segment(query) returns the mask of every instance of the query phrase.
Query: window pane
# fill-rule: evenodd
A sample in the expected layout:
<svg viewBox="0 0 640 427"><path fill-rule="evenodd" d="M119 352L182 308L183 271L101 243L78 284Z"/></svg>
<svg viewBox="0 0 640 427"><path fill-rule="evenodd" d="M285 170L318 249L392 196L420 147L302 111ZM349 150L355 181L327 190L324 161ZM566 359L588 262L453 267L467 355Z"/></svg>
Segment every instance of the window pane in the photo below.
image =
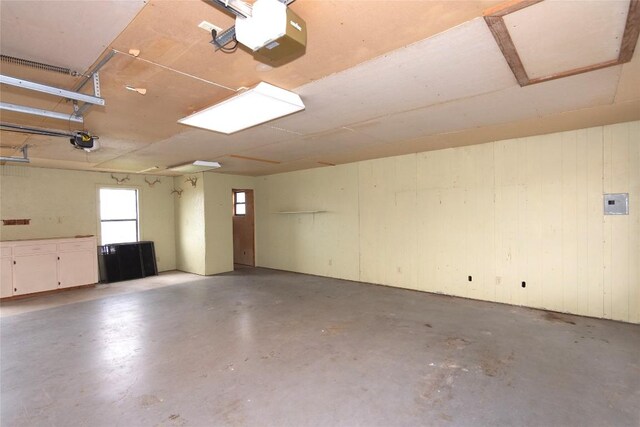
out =
<svg viewBox="0 0 640 427"><path fill-rule="evenodd" d="M118 219L137 219L137 190L127 189L120 189L102 188L100 191L100 216L101 220Z"/></svg>
<svg viewBox="0 0 640 427"><path fill-rule="evenodd" d="M236 192L236 203L245 203L245 192Z"/></svg>
<svg viewBox="0 0 640 427"><path fill-rule="evenodd" d="M236 215L245 215L246 213L246 205L244 204L238 204L235 206L236 210L235 211Z"/></svg>
<svg viewBox="0 0 640 427"><path fill-rule="evenodd" d="M105 221L101 223L101 235L102 245L113 243L136 242L137 240L137 221Z"/></svg>

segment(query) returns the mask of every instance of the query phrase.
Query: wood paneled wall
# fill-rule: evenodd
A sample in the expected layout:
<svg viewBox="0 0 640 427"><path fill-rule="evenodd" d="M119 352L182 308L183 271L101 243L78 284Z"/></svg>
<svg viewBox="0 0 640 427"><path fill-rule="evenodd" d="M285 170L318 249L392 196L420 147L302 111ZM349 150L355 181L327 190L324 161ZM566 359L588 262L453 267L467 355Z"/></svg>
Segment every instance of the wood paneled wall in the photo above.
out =
<svg viewBox="0 0 640 427"><path fill-rule="evenodd" d="M0 219L27 218L31 220L29 225L0 226L0 241L71 237L78 235L95 235L99 239L100 230L98 192L100 187L118 187L110 173L64 170L7 164L0 167ZM140 239L154 241L158 268L161 272L176 269L176 243L174 205L173 196L169 193L173 187L173 179L168 177L157 177L160 181L150 188L144 180L146 176L131 174L129 179L121 187L138 189ZM117 174L121 179L126 175Z"/></svg>
<svg viewBox="0 0 640 427"><path fill-rule="evenodd" d="M640 121L376 160L259 178L256 183L258 248L257 265L289 270L585 315L640 323ZM603 192L630 192L630 216L603 216ZM277 211L322 209L329 212L307 216L277 215Z"/></svg>

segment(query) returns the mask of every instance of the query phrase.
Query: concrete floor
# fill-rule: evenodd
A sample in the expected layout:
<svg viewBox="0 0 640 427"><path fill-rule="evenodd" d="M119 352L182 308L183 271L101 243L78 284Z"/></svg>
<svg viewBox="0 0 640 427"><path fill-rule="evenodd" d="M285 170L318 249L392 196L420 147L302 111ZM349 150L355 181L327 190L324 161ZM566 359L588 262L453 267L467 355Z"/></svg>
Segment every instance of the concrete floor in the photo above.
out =
<svg viewBox="0 0 640 427"><path fill-rule="evenodd" d="M0 317L8 316L55 307L62 305L98 299L105 297L146 290L155 289L166 286L202 280L204 276L176 271L162 272L157 276L108 284L101 284L69 289L61 291L22 297L0 302Z"/></svg>
<svg viewBox="0 0 640 427"><path fill-rule="evenodd" d="M2 305L2 311L15 310L0 319L0 350L1 378L0 425L5 426L255 426L416 426L421 425L640 426L640 326L304 275L261 269L244 269L233 273L195 280L180 283L180 273L172 276L177 284L144 290L128 291L76 302L70 297L46 296L39 308L20 312L14 308L30 300L15 301ZM127 290L127 282L112 286Z"/></svg>

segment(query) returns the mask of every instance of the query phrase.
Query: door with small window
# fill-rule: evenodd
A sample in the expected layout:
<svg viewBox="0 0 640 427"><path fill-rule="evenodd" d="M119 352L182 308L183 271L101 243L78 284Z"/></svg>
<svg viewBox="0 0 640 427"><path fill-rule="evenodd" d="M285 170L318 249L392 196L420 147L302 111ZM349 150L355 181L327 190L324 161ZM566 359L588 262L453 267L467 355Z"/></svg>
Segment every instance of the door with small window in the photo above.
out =
<svg viewBox="0 0 640 427"><path fill-rule="evenodd" d="M253 190L238 190L232 191L233 201L233 236L234 264L238 265L255 266L255 251L254 247L255 243L254 236L254 195Z"/></svg>

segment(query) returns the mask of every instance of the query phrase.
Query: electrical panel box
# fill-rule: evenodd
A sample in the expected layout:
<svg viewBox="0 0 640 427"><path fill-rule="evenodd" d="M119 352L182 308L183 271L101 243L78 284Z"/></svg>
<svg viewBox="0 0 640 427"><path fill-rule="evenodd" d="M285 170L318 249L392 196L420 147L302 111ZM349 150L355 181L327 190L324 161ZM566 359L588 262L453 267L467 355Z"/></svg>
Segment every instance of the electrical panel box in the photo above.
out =
<svg viewBox="0 0 640 427"><path fill-rule="evenodd" d="M628 215L629 211L629 197L628 193L611 193L607 194L604 194L604 215Z"/></svg>

